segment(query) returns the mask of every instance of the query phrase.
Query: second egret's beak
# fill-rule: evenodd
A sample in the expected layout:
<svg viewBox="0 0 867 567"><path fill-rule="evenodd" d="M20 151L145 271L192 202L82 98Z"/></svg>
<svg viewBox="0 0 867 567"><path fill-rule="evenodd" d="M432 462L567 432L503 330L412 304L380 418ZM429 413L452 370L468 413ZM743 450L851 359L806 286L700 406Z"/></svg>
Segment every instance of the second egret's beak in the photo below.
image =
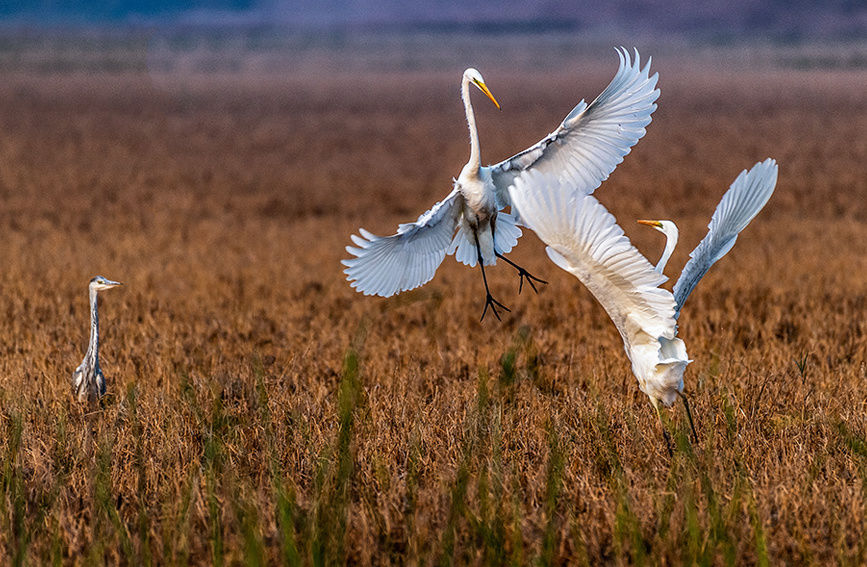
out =
<svg viewBox="0 0 867 567"><path fill-rule="evenodd" d="M662 228L662 224L660 221L648 220L637 220L637 223L640 224L650 226L656 228Z"/></svg>
<svg viewBox="0 0 867 567"><path fill-rule="evenodd" d="M478 81L474 81L474 84L494 103L498 109L502 109L501 108L498 102L492 94L484 82Z"/></svg>

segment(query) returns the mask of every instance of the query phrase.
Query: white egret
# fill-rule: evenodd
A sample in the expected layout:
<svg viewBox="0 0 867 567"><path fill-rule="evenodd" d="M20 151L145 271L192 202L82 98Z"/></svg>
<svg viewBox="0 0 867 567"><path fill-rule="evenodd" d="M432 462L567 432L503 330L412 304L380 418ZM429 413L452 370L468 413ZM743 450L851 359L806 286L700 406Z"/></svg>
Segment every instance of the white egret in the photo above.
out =
<svg viewBox="0 0 867 567"><path fill-rule="evenodd" d="M463 73L461 93L470 134L470 158L455 181L451 193L412 223L400 224L396 235L381 237L362 229L351 237L354 245L345 248L354 258L343 260L350 285L361 293L386 297L421 286L431 280L446 254L455 254L456 260L470 266L480 265L486 294L482 320L489 306L499 320L498 307L509 310L490 294L484 266L494 265L499 257L517 269L520 278L519 293L526 277L535 291L534 282L546 283L505 257L517 243L520 236L521 212L510 199L508 189L516 175L524 171L533 171L537 174L527 178L539 184L536 190L543 191L548 184L561 181L584 187L591 194L609 175L643 135L655 109L657 73L649 77L650 60L642 69L637 49L633 63L627 50L620 48L620 68L611 82L589 106L582 100L566 117L557 129L533 146L494 166L481 166L480 147L469 90L471 84L478 88L500 108L479 72L471 68Z"/></svg>
<svg viewBox="0 0 867 567"><path fill-rule="evenodd" d="M107 290L122 284L97 275L89 282L90 321L90 335L88 347L83 361L75 370L72 377L72 383L73 393L79 402L95 401L105 394L106 389L104 376L99 365L99 335L98 302L97 295L99 291Z"/></svg>
<svg viewBox="0 0 867 567"><path fill-rule="evenodd" d="M512 201L518 209L524 222L547 246L547 254L555 264L576 276L591 292L610 316L622 338L625 350L641 389L650 399L661 421L660 406L670 407L678 396L683 400L694 436L697 438L686 398L683 393L683 372L690 362L683 341L677 337L677 318L685 300L708 269L731 249L739 233L761 209L770 197L776 184L778 167L774 160L768 159L739 175L716 208L709 226L709 232L693 252L672 292L658 286L667 280L662 271L676 243L676 226L670 221L644 221L667 233L668 241L660 262L655 268L630 242L612 215L582 187L569 183L559 183L531 171L519 174L510 190ZM668 434L663 425L663 433L670 453ZM540 182L547 184L546 190L539 191Z"/></svg>

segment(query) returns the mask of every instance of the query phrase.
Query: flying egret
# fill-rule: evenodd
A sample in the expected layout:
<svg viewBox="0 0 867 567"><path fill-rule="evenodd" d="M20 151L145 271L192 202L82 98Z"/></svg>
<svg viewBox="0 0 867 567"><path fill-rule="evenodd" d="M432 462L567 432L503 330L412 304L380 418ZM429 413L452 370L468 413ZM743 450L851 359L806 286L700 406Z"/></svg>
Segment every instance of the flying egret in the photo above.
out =
<svg viewBox="0 0 867 567"><path fill-rule="evenodd" d="M677 337L677 318L685 300L708 269L731 249L739 233L762 208L771 196L776 184L778 168L775 160L767 159L739 175L719 203L709 225L709 232L693 252L672 292L658 286L667 280L662 271L676 243L676 226L670 221L644 221L665 232L668 239L661 261L655 267L632 245L612 215L591 195L570 183L559 183L532 171L519 174L510 190L512 201L518 209L524 222L547 246L547 254L556 265L576 276L593 294L612 319L624 342L624 348L640 388L650 399L661 422L660 405L671 407L678 396L683 400L693 434L697 438L687 400L683 392L683 372L690 362L683 341ZM672 448L664 425L662 429L669 452ZM541 183L546 184L546 191L537 190Z"/></svg>
<svg viewBox="0 0 867 567"><path fill-rule="evenodd" d="M107 290L122 284L97 275L89 283L90 319L91 319L89 344L83 360L73 373L72 378L73 393L79 402L95 401L104 395L106 390L105 379L99 365L99 336L98 303L97 295L99 291Z"/></svg>
<svg viewBox="0 0 867 567"><path fill-rule="evenodd" d="M512 249L521 235L521 211L510 199L508 188L517 175L525 171L537 172L527 178L538 184L534 190L544 191L548 184L561 180L583 188L591 194L609 175L644 134L660 92L655 87L658 75L649 76L650 60L642 69L637 49L633 63L626 49L617 49L620 60L619 70L604 91L589 105L582 100L566 117L557 129L533 146L493 166L481 166L480 146L469 90L471 84L478 88L499 108L499 104L489 90L479 72L471 68L463 72L461 93L470 135L470 157L457 179L450 194L413 222L401 224L395 236L379 237L362 228L346 249L354 258L343 260L348 281L360 293L386 297L421 286L431 280L446 254L454 254L456 260L470 266L480 265L486 296L482 319L490 307L496 317L500 318L497 308L509 309L490 295L484 266L494 265L499 257L518 270L521 291L525 277L535 291L535 282L546 283L505 257Z"/></svg>

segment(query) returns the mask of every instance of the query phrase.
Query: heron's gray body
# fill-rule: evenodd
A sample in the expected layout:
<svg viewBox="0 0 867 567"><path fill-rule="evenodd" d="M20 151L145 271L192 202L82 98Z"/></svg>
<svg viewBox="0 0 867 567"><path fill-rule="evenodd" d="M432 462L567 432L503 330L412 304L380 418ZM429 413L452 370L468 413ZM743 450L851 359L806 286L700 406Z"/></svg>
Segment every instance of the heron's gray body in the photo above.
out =
<svg viewBox="0 0 867 567"><path fill-rule="evenodd" d="M78 401L83 403L97 400L105 394L106 390L105 378L99 366L99 341L98 290L107 289L121 284L106 279L101 276L96 276L89 285L90 323L90 334L88 347L82 362L72 374L72 385L73 393Z"/></svg>

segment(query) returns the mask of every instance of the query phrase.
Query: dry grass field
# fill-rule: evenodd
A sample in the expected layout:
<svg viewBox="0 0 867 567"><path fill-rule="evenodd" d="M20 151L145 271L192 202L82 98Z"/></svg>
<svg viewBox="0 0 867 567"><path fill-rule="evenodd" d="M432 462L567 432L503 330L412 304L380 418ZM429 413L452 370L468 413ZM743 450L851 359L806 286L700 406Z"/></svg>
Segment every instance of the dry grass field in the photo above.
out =
<svg viewBox="0 0 867 567"><path fill-rule="evenodd" d="M488 273L493 293L513 311L478 323L484 298L480 274L447 258L430 284L388 300L357 295L344 280L339 262L353 230L389 233L447 194L469 151L457 80L469 57L461 50L448 67L348 69L310 64L297 73L254 71L154 75L138 67L76 70L6 65L0 84L0 365L0 556L3 564L361 564L461 565L588 564L864 564L867 559L867 99L863 67L830 69L741 64L654 54L662 93L647 135L597 193L639 248L655 261L663 246L660 234L634 224L637 218L671 218L681 226L681 244L667 270L672 279L702 235L718 200L738 172L771 155L781 164L777 192L730 252L697 287L680 318L680 333L693 360L685 375L701 441L691 445L681 407L666 414L678 446L669 459L652 407L637 387L614 325L579 282L549 262L535 236L527 230L511 257L551 283L537 293L521 293L513 269L499 265ZM498 161L547 134L580 98L594 98L617 69L613 48L533 71L529 63L480 66L503 111L476 97L484 162ZM85 414L70 394L69 377L83 356L87 338L87 281L98 273L126 284L101 295L102 363L110 392L95 413Z"/></svg>

